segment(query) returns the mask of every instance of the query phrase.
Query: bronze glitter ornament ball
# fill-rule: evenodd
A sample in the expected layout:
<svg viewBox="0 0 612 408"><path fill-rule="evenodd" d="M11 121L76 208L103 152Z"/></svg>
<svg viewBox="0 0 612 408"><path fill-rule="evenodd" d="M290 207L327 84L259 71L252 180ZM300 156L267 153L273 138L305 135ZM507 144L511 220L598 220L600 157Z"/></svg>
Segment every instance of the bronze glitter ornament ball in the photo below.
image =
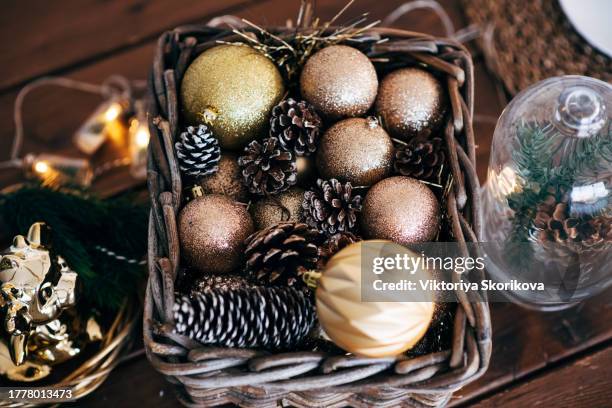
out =
<svg viewBox="0 0 612 408"><path fill-rule="evenodd" d="M239 149L250 141L263 134L268 123L271 110L280 100L284 93L284 84L280 73L272 61L256 50L248 46L223 44L214 47L199 55L187 68L181 84L181 96L183 112L189 123L208 123L223 149Z"/></svg>
<svg viewBox="0 0 612 408"><path fill-rule="evenodd" d="M386 128L393 136L404 140L408 140L414 137L426 137L438 128L443 119L447 104L444 91L439 81L430 73L424 70L416 68L403 68L390 73L382 80L375 105L377 114L381 117Z"/></svg>
<svg viewBox="0 0 612 408"><path fill-rule="evenodd" d="M226 195L237 201L244 202L248 202L248 191L246 186L242 182L242 177L240 168L237 161L237 156L230 153L223 153L218 164L218 171L209 176L202 178L200 184L205 194L219 194Z"/></svg>
<svg viewBox="0 0 612 408"><path fill-rule="evenodd" d="M363 115L372 105L375 101L378 85L377 75L373 65L365 54L354 48L343 45L334 45L323 48L308 59L302 71L300 79L300 88L302 96L327 118L336 119Z"/></svg>
<svg viewBox="0 0 612 408"><path fill-rule="evenodd" d="M410 301L410 295L406 296L406 301L362 301L362 273L369 273L361 269L364 264L385 252L416 257L421 256L403 247L384 240L370 240L351 244L334 255L326 264L316 290L316 309L319 322L325 333L341 348L356 355L368 357L385 357L397 355L411 348L426 334L434 315L435 303L432 292L419 291L419 301ZM429 279L430 275L427 270L417 269L411 280L416 281Z"/></svg>
<svg viewBox="0 0 612 408"><path fill-rule="evenodd" d="M228 273L238 268L241 264L244 247L244 240L254 231L252 219L245 206L238 203L224 195L212 194L197 197L188 203L179 213L178 226L182 255L188 265L202 272L211 273Z"/></svg>
<svg viewBox="0 0 612 408"><path fill-rule="evenodd" d="M439 229L440 217L439 203L431 190L424 184L412 178L400 176L385 179L374 185L368 192L364 200L361 218L361 229L364 237L390 240L401 245L424 242L428 242L434 239Z"/></svg>
<svg viewBox="0 0 612 408"><path fill-rule="evenodd" d="M334 178L347 182L351 182L353 186L369 186L388 176L391 170L394 153L394 147L391 139L384 129L380 126L375 118L350 118L338 122L328 129L321 139L316 158L316 166L322 179L330 179Z"/></svg>
<svg viewBox="0 0 612 408"><path fill-rule="evenodd" d="M272 226L282 222L300 222L302 211L302 203L304 196L304 190L298 187L294 187L278 195L269 197L255 202L250 209L256 229L261 230Z"/></svg>

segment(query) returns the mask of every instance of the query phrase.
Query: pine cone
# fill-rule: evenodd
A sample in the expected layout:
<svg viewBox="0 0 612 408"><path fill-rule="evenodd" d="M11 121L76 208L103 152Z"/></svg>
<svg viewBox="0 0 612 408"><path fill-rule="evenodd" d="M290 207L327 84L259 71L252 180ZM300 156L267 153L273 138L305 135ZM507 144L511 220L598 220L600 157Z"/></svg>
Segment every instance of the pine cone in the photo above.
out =
<svg viewBox="0 0 612 408"><path fill-rule="evenodd" d="M294 152L298 156L307 156L315 152L318 140L320 136L322 121L312 105L303 100L298 102L291 97L282 101L272 109L270 123L270 136L277 137L281 145L286 150Z"/></svg>
<svg viewBox="0 0 612 408"><path fill-rule="evenodd" d="M179 162L179 167L184 174L195 178L200 178L215 173L218 169L218 165L221 154L218 141L206 125L200 125L196 127L190 126L180 135L180 141L175 143L176 152Z"/></svg>
<svg viewBox="0 0 612 408"><path fill-rule="evenodd" d="M314 325L316 317L313 302L306 294L293 288L267 287L258 287L253 289L243 289L225 290L213 289L197 294L191 298L187 296L178 297L173 308L175 325L174 332L205 344L229 347L260 347L270 349L293 349L303 340Z"/></svg>
<svg viewBox="0 0 612 408"><path fill-rule="evenodd" d="M350 182L342 183L335 179L327 180L317 179L317 189L305 192L302 206L305 219L310 226L314 227L327 234L332 235L338 232L348 232L355 231L357 227L357 213L361 211L362 207L362 196L352 194L352 186Z"/></svg>
<svg viewBox="0 0 612 408"><path fill-rule="evenodd" d="M296 184L297 178L297 166L295 158L292 153L283 149L279 144L278 138L274 137L265 138L261 143L257 141L253 141L245 148L244 155L239 158L238 162L242 169L243 181L251 193L260 195L273 194L277 194L288 189L292 185Z"/></svg>
<svg viewBox="0 0 612 408"><path fill-rule="evenodd" d="M353 243L360 241L360 238L354 234L349 232L340 232L329 237L319 249L319 261L317 269L321 270L325 265L329 259L339 251Z"/></svg>
<svg viewBox="0 0 612 408"><path fill-rule="evenodd" d="M311 269L315 269L317 264L319 247L324 239L323 234L303 223L280 223L254 233L245 240L246 247L245 251L247 272L257 281L267 284L304 287L305 285L301 278L302 274Z"/></svg>
<svg viewBox="0 0 612 408"><path fill-rule="evenodd" d="M534 224L537 230L537 239L541 242L554 242L562 244L574 243L583 245L589 247L605 242L612 242L612 218L605 216L594 216L586 215L578 217L570 215L567 194L558 200L554 195L550 194L546 198L542 204L538 204Z"/></svg>
<svg viewBox="0 0 612 408"><path fill-rule="evenodd" d="M195 296L206 291L213 290L233 290L243 288L247 289L256 286L241 276L227 275L210 275L208 274L198 278L190 284L189 296L193 298Z"/></svg>
<svg viewBox="0 0 612 408"><path fill-rule="evenodd" d="M416 139L404 146L399 147L396 151L394 165L395 172L400 175L407 176L427 181L438 181L440 171L445 161L445 153L443 147L443 141L440 137L436 137L426 140L420 140Z"/></svg>

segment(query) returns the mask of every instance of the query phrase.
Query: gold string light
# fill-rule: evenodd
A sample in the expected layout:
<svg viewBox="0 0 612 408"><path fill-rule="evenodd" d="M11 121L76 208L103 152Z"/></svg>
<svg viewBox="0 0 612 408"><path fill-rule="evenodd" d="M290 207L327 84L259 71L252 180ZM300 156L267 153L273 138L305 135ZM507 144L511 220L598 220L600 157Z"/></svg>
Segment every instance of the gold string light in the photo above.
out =
<svg viewBox="0 0 612 408"><path fill-rule="evenodd" d="M46 77L35 81L24 87L17 96L14 113L16 130L10 159L0 163L0 168L21 168L28 178L39 180L45 186L64 186L68 185L86 188L90 186L94 179L114 168L129 165L131 175L137 179L144 179L146 175L146 153L150 137L147 122L146 112L143 100L135 98L132 92L135 87L143 89L143 81L129 81L123 77L112 76L101 85L96 85L65 78ZM89 159L68 157L46 153L38 154L31 153L22 158L18 157L24 136L24 130L21 109L25 95L35 88L43 85L55 85L101 95L105 99L76 131L73 137L73 143L84 154L90 156L97 152L104 144L108 142L127 150L126 156L93 168Z"/></svg>

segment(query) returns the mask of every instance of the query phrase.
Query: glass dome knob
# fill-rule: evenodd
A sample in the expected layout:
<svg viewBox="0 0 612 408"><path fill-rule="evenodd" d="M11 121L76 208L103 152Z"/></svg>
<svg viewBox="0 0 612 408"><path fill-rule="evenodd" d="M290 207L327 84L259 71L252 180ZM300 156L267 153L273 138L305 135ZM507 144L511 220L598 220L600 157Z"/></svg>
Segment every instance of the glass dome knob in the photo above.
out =
<svg viewBox="0 0 612 408"><path fill-rule="evenodd" d="M607 118L606 105L602 96L595 90L589 87L580 85L569 87L562 91L559 96L554 117L554 123L561 132L566 135L580 138L584 138L592 136L596 134L602 129L606 122Z"/></svg>

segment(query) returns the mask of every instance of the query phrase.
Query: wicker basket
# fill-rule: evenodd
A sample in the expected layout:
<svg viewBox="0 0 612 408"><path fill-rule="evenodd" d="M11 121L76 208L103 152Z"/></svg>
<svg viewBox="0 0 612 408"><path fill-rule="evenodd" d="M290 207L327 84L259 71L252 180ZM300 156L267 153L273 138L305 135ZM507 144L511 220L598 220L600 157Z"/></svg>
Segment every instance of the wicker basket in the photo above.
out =
<svg viewBox="0 0 612 408"><path fill-rule="evenodd" d="M372 359L342 354L330 355L319 352L301 352L270 354L259 350L223 348L206 346L172 333L173 321L174 285L180 270L180 254L176 219L182 200L182 186L173 143L180 129L177 90L189 62L218 41L240 41L240 37L228 30L204 26L183 26L161 35L150 79L150 128L152 136L149 153L148 181L152 207L149 230L149 277L144 307L144 340L148 358L155 368L178 386L180 401L189 406L206 406L230 403L251 407L274 407L280 404L308 407L350 406L444 406L454 392L481 375L487 368L491 352L491 326L488 306L484 294L461 295L454 324L452 350L402 360L394 358ZM387 42L372 45L366 53L378 63L423 63L429 69L446 78L452 109L444 132L455 182L447 204L453 232L460 244L476 241L479 228L479 185L475 170L475 148L472 127L473 99L473 69L471 57L464 47L452 41L397 29L373 28L366 33L373 38L387 37ZM278 36L291 35L294 29L269 29Z"/></svg>

